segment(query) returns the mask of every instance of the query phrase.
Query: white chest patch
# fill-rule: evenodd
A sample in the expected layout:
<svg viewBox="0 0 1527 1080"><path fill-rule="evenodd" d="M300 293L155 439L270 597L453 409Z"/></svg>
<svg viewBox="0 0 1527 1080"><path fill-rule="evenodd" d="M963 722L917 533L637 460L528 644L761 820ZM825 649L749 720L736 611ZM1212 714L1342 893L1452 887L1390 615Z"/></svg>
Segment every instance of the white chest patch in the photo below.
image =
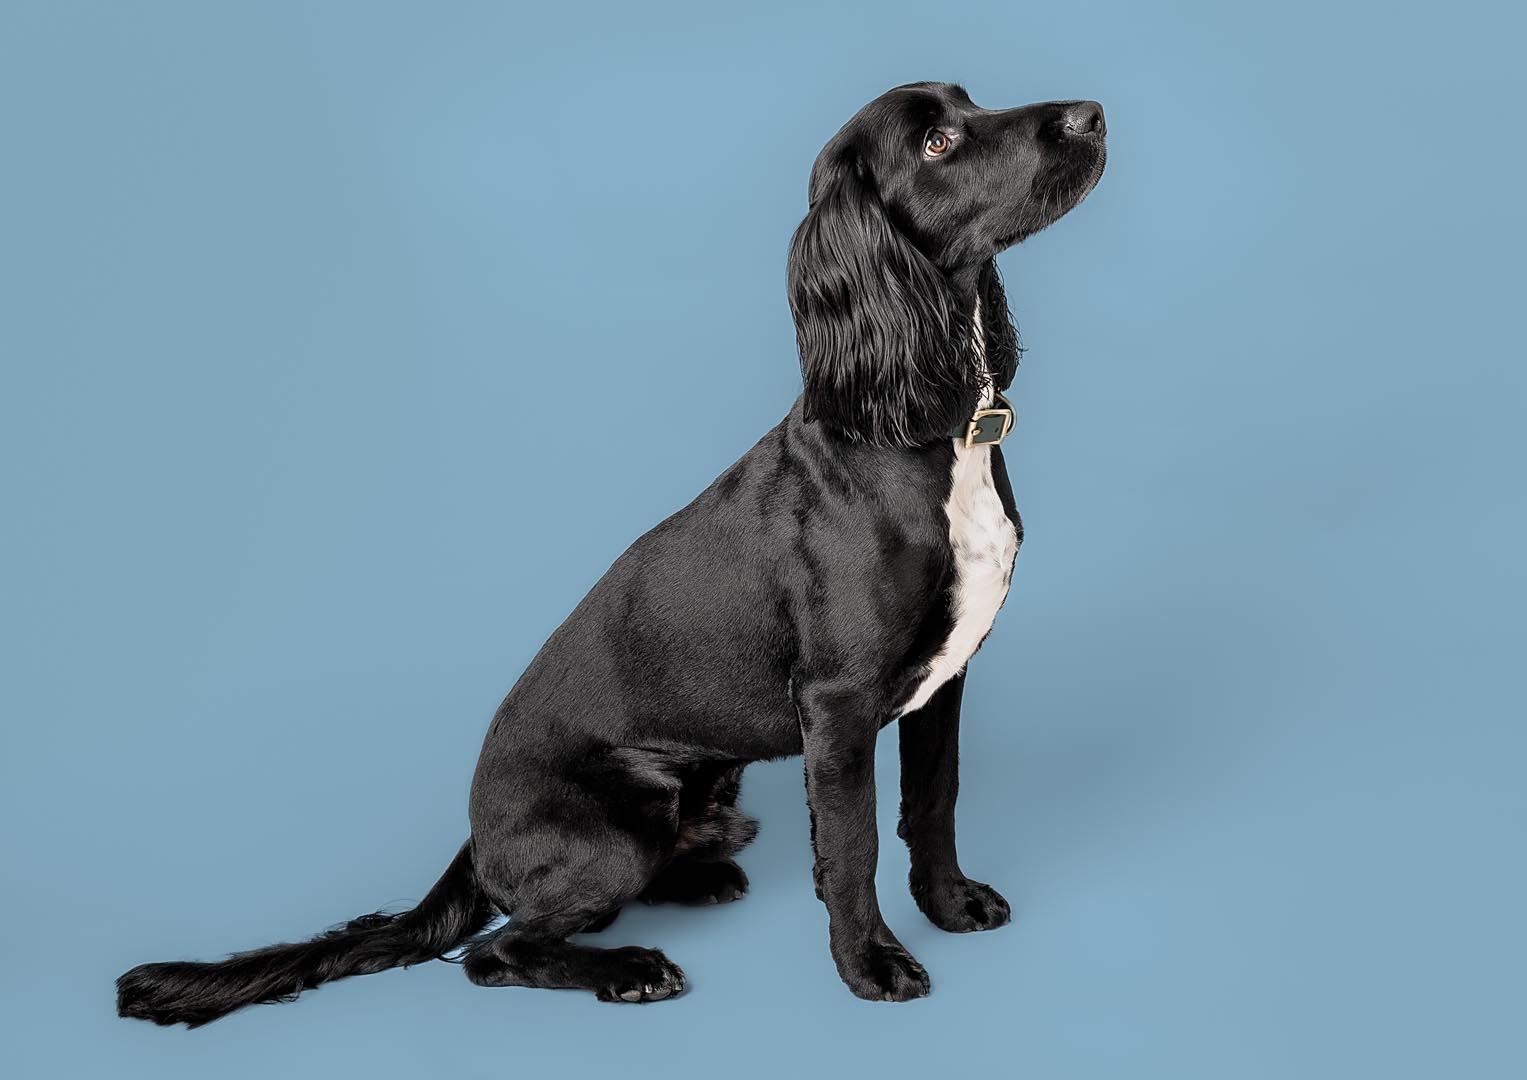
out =
<svg viewBox="0 0 1527 1080"><path fill-rule="evenodd" d="M946 505L954 567L951 609L953 622L948 638L929 664L924 676L897 715L905 715L923 706L943 684L961 672L989 632L1006 597L1018 547L1017 532L998 495L992 477L992 447L986 446L967 447L956 441L950 493ZM988 407L991 399L987 394L979 407Z"/></svg>

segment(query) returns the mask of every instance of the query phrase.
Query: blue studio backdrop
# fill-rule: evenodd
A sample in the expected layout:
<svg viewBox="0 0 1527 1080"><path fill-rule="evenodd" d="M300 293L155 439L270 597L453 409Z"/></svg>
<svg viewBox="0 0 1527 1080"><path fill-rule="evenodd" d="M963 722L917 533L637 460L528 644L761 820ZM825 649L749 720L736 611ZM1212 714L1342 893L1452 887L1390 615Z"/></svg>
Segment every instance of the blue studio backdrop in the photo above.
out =
<svg viewBox="0 0 1527 1080"><path fill-rule="evenodd" d="M3 970L4 1057L11 1077L925 1076L978 1068L1044 1078L1507 1077L1527 1074L1523 1029L1523 505L1520 5L1001 3L140 3L8 0L0 8L0 437L3 461ZM799 762L754 768L743 793L764 832L743 858L754 892L722 909L630 911L607 937L665 948L693 984L679 1001L626 1010L581 994L477 989L446 963L352 980L188 1034L115 1019L111 980L129 965L286 941L425 891L465 836L467 781L491 711L544 639L631 539L689 499L786 412L800 384L782 272L814 153L862 102L918 78L960 81L985 106L1095 96L1109 111L1109 171L1075 214L999 260L1026 345L1009 461L1028 531L1011 596L969 679L960 819L964 867L1014 901L1015 923L990 935L942 935L913 909L894 832L894 739L881 747L881 890L888 921L933 975L934 995L903 1007L859 1002L837 980L813 889Z"/></svg>

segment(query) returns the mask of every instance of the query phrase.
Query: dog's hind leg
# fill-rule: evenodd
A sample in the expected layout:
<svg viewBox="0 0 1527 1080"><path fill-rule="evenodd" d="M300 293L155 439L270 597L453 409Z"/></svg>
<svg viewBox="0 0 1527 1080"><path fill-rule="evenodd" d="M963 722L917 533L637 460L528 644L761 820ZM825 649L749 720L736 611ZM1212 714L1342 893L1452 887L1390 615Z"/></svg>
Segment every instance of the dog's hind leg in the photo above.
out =
<svg viewBox="0 0 1527 1080"><path fill-rule="evenodd" d="M723 903L738 899L748 890L748 877L731 857L753 840L758 822L736 808L743 765L705 766L686 780L680 796L678 829L673 860L662 868L640 897L647 903L674 903L696 905Z"/></svg>
<svg viewBox="0 0 1527 1080"><path fill-rule="evenodd" d="M590 934L601 933L614 923L622 911L621 907L617 906L596 917L583 927L579 932Z"/></svg>
<svg viewBox="0 0 1527 1080"><path fill-rule="evenodd" d="M644 1002L672 997L684 990L684 974L659 951L646 948L597 948L568 942L569 935L603 928L624 903L638 896L672 855L678 823L679 780L664 773L659 760L624 750L580 765L578 784L559 789L554 802L541 801L531 807L505 807L506 813L474 838L480 855L482 886L500 908L511 913L508 924L471 945L461 961L468 978L480 985L589 990L605 1001Z"/></svg>
<svg viewBox="0 0 1527 1080"><path fill-rule="evenodd" d="M534 926L523 923L517 927L513 923L475 945L463 961L468 978L479 985L592 990L601 1001L645 1002L661 1000L681 993L686 982L682 971L656 949L638 947L598 948L569 943L556 920L537 920Z"/></svg>
<svg viewBox="0 0 1527 1080"><path fill-rule="evenodd" d="M532 890L521 889L509 924L472 945L462 960L467 977L478 985L590 990L604 1001L642 1002L660 1000L681 993L685 984L683 972L656 949L631 947L606 949L573 944L566 940L571 934L585 931L635 893L619 897L610 891L607 858L595 864L544 866L533 872L537 882Z"/></svg>

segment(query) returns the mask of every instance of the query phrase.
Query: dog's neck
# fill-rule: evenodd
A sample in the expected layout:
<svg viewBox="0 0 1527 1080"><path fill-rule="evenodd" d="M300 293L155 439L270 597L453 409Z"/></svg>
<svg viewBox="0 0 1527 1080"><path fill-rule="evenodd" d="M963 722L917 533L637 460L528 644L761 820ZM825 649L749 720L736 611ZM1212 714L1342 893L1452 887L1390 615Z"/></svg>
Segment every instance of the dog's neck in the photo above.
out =
<svg viewBox="0 0 1527 1080"><path fill-rule="evenodd" d="M981 374L981 391L976 409L984 409L990 406L995 395L994 374L989 367L986 345L986 330L984 325L981 299L978 292L975 297L971 325L971 342Z"/></svg>
<svg viewBox="0 0 1527 1080"><path fill-rule="evenodd" d="M995 391L1005 390L1003 372L993 369L993 358L988 343L993 339L985 302L984 275L988 271L995 273L995 267L987 263L973 266L963 266L948 272L947 278L959 303L971 312L971 345L981 374L982 394L980 408L986 407ZM1007 312L1001 311L997 317L1005 317Z"/></svg>

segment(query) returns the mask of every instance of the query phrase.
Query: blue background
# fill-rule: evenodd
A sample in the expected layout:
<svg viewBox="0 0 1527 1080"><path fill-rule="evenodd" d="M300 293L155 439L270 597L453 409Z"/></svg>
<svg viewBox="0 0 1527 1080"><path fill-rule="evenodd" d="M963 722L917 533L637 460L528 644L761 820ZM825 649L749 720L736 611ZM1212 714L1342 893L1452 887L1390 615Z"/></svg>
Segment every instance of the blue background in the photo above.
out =
<svg viewBox="0 0 1527 1080"><path fill-rule="evenodd" d="M0 268L4 498L3 999L7 1073L27 1077L942 1075L952 1066L1039 1077L1497 1077L1524 1075L1522 612L1521 18L1503 6L1008 4L623 5L8 3L0 16ZM964 865L1014 900L1016 923L992 935L944 936L914 912L893 825L894 739L882 747L882 898L889 922L933 973L934 996L902 1008L858 1002L837 981L814 897L798 761L752 769L743 800L765 829L744 860L755 890L726 909L629 911L607 940L661 945L691 975L692 993L651 1009L610 1008L584 995L474 988L444 963L352 981L188 1035L113 1018L111 978L133 963L260 946L422 895L464 837L467 781L489 714L541 642L625 545L704 486L786 411L799 385L782 266L815 151L858 106L891 85L920 78L959 79L987 106L1091 95L1108 108L1111 163L1098 191L1070 218L1000 260L1029 352L1015 387L1022 417L1009 460L1029 530L1011 598L970 679L961 816Z"/></svg>

